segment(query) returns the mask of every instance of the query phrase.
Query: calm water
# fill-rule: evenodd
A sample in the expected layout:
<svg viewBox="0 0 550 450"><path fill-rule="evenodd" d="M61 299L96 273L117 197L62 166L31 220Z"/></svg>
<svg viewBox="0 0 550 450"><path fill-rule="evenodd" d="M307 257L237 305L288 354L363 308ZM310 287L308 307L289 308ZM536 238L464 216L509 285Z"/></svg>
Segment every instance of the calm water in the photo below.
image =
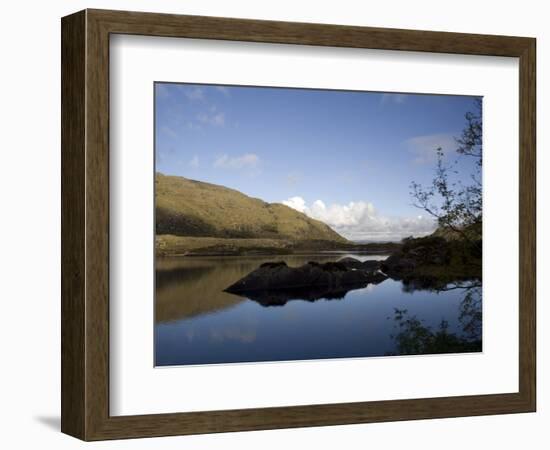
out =
<svg viewBox="0 0 550 450"><path fill-rule="evenodd" d="M298 266L310 261L335 261L344 256L352 256L360 260L385 259L386 255L356 255L326 254L274 257L161 258L157 259L155 340L156 366L174 365L360 357L408 354L447 353L481 351L481 288L456 289L440 292L413 289L390 279L378 284L347 292L343 298L311 301L291 300L282 306L263 306L257 301L223 292L224 289L265 262L284 259L290 266Z"/></svg>

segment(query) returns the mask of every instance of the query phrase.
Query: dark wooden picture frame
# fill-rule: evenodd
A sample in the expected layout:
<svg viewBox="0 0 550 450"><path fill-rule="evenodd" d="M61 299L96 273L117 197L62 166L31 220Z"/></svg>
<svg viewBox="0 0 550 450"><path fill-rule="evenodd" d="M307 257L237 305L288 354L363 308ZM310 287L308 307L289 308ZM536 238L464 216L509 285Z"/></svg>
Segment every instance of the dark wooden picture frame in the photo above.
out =
<svg viewBox="0 0 550 450"><path fill-rule="evenodd" d="M536 204L535 200L536 174L535 74L536 42L534 38L498 36L344 26L99 10L86 10L62 18L62 410L62 432L86 440L93 440L175 435L359 423L512 413L536 411ZM110 34L123 34L375 49L515 57L519 58L520 100L518 105L520 130L519 149L520 171L519 214L519 391L515 393L298 406L129 416L109 416L109 38Z"/></svg>

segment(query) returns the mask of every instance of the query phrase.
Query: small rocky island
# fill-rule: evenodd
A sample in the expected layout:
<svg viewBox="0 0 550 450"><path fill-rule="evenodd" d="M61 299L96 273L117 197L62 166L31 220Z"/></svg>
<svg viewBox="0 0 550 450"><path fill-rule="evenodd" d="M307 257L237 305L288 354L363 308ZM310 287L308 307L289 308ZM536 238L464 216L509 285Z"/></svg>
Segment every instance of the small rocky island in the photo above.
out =
<svg viewBox="0 0 550 450"><path fill-rule="evenodd" d="M319 299L341 299L351 290L363 288L370 284L378 284L389 278L402 281L413 286L420 286L424 289L443 289L448 283L469 279L481 279L481 253L477 254L476 246L466 251L463 244L457 245L451 241L435 236L430 236L425 238L413 239L404 242L400 249L382 261L360 261L354 258L347 257L335 262L320 263L310 262L299 267L290 267L283 261L265 263L224 290L229 293L247 297L265 306L284 305L287 301L297 299L312 301Z"/></svg>
<svg viewBox="0 0 550 450"><path fill-rule="evenodd" d="M363 263L353 258L346 258L336 262L329 262L325 263L309 262L299 267L289 267L284 261L265 263L226 289L229 293L246 296L267 306L272 304L281 305L292 299L300 299L312 301L322 298L334 299L343 298L349 290L357 289L384 281L388 277L379 269L380 263L376 261L367 261Z"/></svg>
<svg viewBox="0 0 550 450"><path fill-rule="evenodd" d="M290 267L284 262L265 263L226 289L227 292L238 293L253 290L262 290L288 288L296 288L314 286L321 286L340 287L352 285L361 285L385 280L388 277L378 270L379 263L375 261L366 261L373 264L364 264L352 257L345 260L324 263L310 262L299 267Z"/></svg>

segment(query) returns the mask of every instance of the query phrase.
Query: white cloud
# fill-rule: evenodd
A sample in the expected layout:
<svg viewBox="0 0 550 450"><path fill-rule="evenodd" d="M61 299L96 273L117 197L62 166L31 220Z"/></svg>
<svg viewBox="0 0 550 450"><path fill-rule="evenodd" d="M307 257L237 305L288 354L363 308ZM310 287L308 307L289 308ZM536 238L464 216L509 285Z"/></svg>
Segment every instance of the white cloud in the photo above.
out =
<svg viewBox="0 0 550 450"><path fill-rule="evenodd" d="M452 134L446 133L436 134L418 136L405 140L406 144L414 157L413 162L416 164L434 164L437 160L437 149L441 148L447 155L456 149L456 142Z"/></svg>
<svg viewBox="0 0 550 450"><path fill-rule="evenodd" d="M231 157L226 154L219 156L214 162L214 167L218 168L227 169L252 169L257 168L260 162L260 158L256 154L252 153L247 153L239 156Z"/></svg>
<svg viewBox="0 0 550 450"><path fill-rule="evenodd" d="M386 217L378 214L372 203L362 201L345 204L332 204L328 206L321 200L317 200L309 206L302 197L296 196L282 202L284 204L313 218L324 222L340 234L351 240L394 241L410 236L421 236L429 234L435 230L436 224L433 218L420 215L409 217Z"/></svg>
<svg viewBox="0 0 550 450"><path fill-rule="evenodd" d="M189 162L189 166L193 168L198 168L200 164L199 157L196 155L194 155L192 159Z"/></svg>
<svg viewBox="0 0 550 450"><path fill-rule="evenodd" d="M291 208L303 213L306 211L306 203L304 199L298 196L297 196L287 199L289 200L282 201L283 204Z"/></svg>

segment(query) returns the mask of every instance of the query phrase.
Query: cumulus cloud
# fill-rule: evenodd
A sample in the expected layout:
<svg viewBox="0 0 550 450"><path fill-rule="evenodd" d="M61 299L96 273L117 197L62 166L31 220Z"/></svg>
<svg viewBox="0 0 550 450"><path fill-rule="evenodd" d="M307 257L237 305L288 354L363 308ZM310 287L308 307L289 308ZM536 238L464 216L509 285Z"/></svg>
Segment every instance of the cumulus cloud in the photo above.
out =
<svg viewBox="0 0 550 450"><path fill-rule="evenodd" d="M410 151L413 155L413 162L416 164L426 164L433 165L437 160L437 149L442 148L444 152L448 153L452 151L456 148L456 142L452 134L444 133L436 134L417 136L406 140L406 144L408 145Z"/></svg>
<svg viewBox="0 0 550 450"><path fill-rule="evenodd" d="M214 168L231 169L246 169L244 168L252 169L257 168L260 162L260 158L256 154L252 153L247 153L239 156L231 157L226 154L220 155L214 162Z"/></svg>
<svg viewBox="0 0 550 450"><path fill-rule="evenodd" d="M421 236L429 234L435 230L437 223L430 217L420 215L409 217L386 217L379 214L375 209L372 203L362 201L345 204L332 204L327 206L322 200L316 200L310 206L302 197L296 196L283 201L282 203L315 219L324 222L337 232L350 240L389 241L394 241L410 236Z"/></svg>
<svg viewBox="0 0 550 450"><path fill-rule="evenodd" d="M282 201L283 204L287 206L300 212L305 213L307 208L306 207L306 203L304 199L298 196L297 196L287 199L289 200Z"/></svg>

